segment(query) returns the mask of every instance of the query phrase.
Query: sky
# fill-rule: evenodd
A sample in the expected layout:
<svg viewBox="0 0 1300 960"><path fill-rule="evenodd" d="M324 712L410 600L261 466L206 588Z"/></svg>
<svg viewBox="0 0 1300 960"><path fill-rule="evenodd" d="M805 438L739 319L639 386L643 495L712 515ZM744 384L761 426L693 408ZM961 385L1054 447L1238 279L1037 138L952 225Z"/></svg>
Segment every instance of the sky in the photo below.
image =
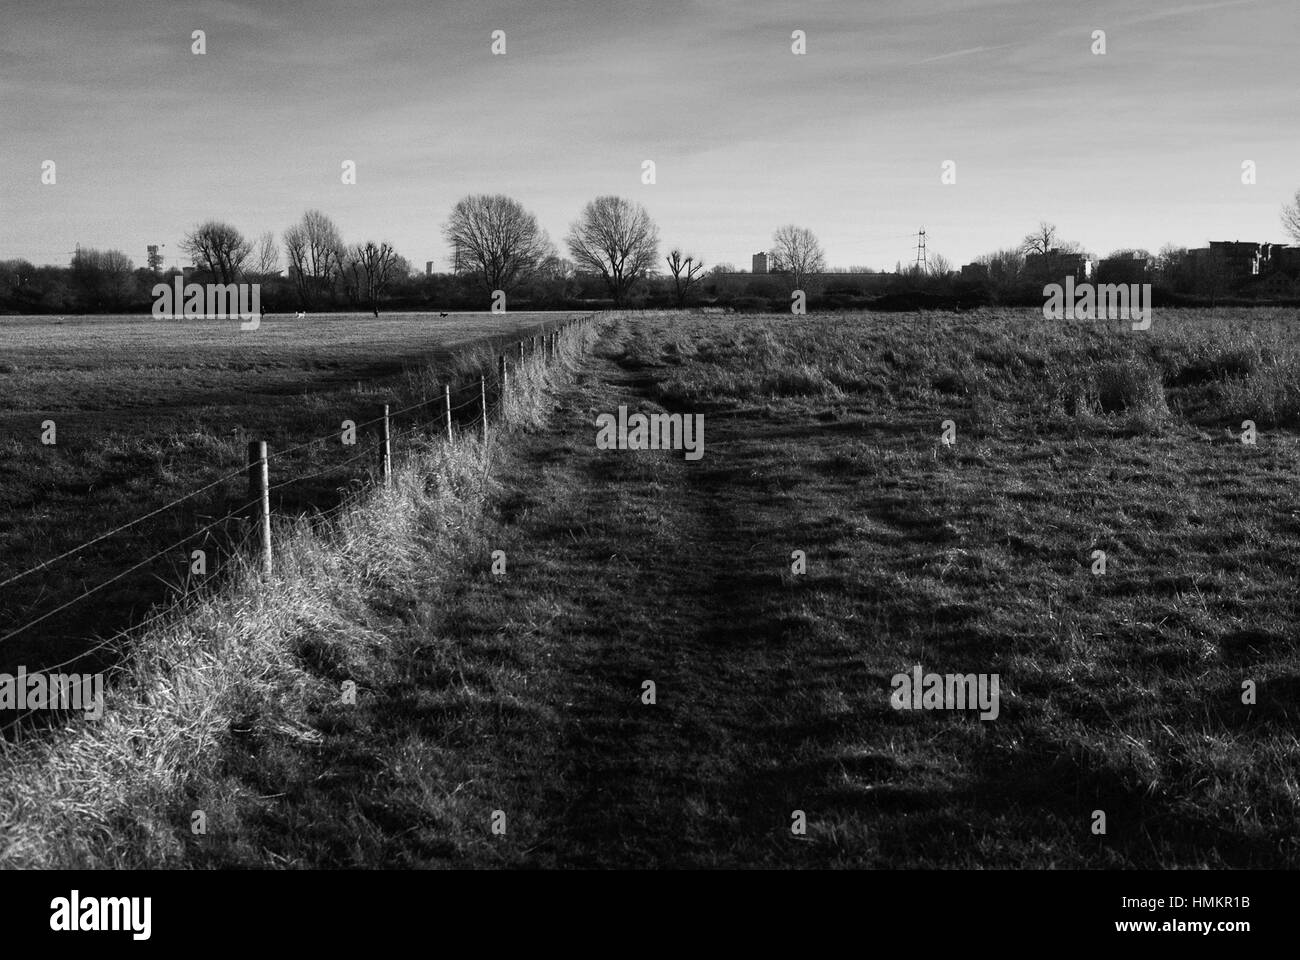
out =
<svg viewBox="0 0 1300 960"><path fill-rule="evenodd" d="M643 204L659 226L663 245L745 269L783 223L807 227L819 237L831 266L886 268L915 259L917 230L955 266L1018 241L1043 219L1098 256L1123 247L1202 246L1211 238L1285 242L1278 211L1300 191L1300 3L1295 0L943 0L795 2L774 0L472 0L283 0L151 3L0 1L0 257L66 264L75 245L121 249L143 266L147 243L163 244L168 267L185 261L178 244L188 228L215 217L253 235L283 231L311 207L331 215L347 241L388 240L417 267L449 268L442 228L455 201L469 193L506 193L535 213L558 247L586 201L614 193ZM205 31L206 54L192 53L194 30ZM490 52L495 30L505 32L505 55ZM342 163L356 164L356 184L342 183ZM806 34L806 54L791 52L796 29ZM1095 30L1105 30L1106 54L1093 54ZM1256 183L1242 184L1244 161L1255 163ZM46 160L55 161L55 184L41 183ZM955 183L942 183L944 161L955 164ZM642 182L645 160L655 163L655 183Z"/></svg>

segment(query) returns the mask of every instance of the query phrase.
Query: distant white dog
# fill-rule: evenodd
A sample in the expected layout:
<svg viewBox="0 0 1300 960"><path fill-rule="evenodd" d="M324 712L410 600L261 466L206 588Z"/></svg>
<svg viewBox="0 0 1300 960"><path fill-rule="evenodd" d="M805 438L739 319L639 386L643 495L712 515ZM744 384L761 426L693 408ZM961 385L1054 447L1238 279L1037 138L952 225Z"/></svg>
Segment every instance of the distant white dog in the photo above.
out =
<svg viewBox="0 0 1300 960"><path fill-rule="evenodd" d="M306 313L304 311L300 311L296 313L295 317L300 319L306 317Z"/></svg>

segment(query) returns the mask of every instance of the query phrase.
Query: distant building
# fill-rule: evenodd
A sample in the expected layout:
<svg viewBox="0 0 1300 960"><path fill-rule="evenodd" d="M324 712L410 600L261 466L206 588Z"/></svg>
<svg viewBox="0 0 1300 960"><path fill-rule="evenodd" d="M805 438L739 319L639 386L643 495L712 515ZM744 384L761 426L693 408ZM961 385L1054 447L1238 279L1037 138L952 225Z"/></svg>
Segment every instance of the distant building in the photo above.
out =
<svg viewBox="0 0 1300 960"><path fill-rule="evenodd" d="M1095 271L1098 283L1109 283L1132 284L1146 282L1154 265L1149 258L1140 256L1107 257L1097 263Z"/></svg>
<svg viewBox="0 0 1300 960"><path fill-rule="evenodd" d="M864 294L885 291L897 278L898 274L861 270L808 273L803 276L808 288L828 292L855 292ZM785 284L789 275L767 271L761 272L728 271L712 271L708 276L713 286L739 291L752 296L784 296L788 294Z"/></svg>
<svg viewBox="0 0 1300 960"><path fill-rule="evenodd" d="M426 276L429 276L433 274L434 261L430 260L426 262Z"/></svg>
<svg viewBox="0 0 1300 960"><path fill-rule="evenodd" d="M1196 248L1188 251L1188 257L1198 275L1212 268L1220 268L1227 279L1238 280L1259 275L1263 252L1260 244L1238 241L1212 241L1207 248Z"/></svg>
<svg viewBox="0 0 1300 960"><path fill-rule="evenodd" d="M1217 254L1229 265L1230 271L1234 276L1258 275L1262 252L1259 244L1247 242L1212 241L1209 245L1212 256Z"/></svg>
<svg viewBox="0 0 1300 960"><path fill-rule="evenodd" d="M1034 253L1025 256L1025 272L1032 278L1058 282L1071 275L1077 283L1091 280L1095 264L1094 260L1081 253L1069 253L1052 247L1046 254Z"/></svg>
<svg viewBox="0 0 1300 960"><path fill-rule="evenodd" d="M988 281L989 271L987 264L975 263L970 263L962 266L960 272L962 281L978 282Z"/></svg>
<svg viewBox="0 0 1300 960"><path fill-rule="evenodd" d="M768 273L768 255L764 252L754 253L752 260L752 273L756 275Z"/></svg>
<svg viewBox="0 0 1300 960"><path fill-rule="evenodd" d="M1278 273L1290 277L1300 276L1300 247L1290 246L1279 244L1263 244L1260 268L1260 274Z"/></svg>
<svg viewBox="0 0 1300 960"><path fill-rule="evenodd" d="M1266 243L1259 246L1258 274L1249 278L1245 282L1248 292L1256 298L1292 298L1300 295L1300 247Z"/></svg>

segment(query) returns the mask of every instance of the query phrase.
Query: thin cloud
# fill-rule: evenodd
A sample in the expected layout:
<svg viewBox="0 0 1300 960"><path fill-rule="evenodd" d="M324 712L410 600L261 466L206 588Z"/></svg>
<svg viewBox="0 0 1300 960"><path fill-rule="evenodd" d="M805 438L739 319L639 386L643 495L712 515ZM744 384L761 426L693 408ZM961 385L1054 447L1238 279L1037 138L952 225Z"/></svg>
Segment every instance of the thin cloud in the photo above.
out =
<svg viewBox="0 0 1300 960"><path fill-rule="evenodd" d="M1222 2L1207 3L1194 6L1171 9L1136 17L1122 22L1127 23L1141 23L1188 14L1241 6L1257 4L1261 0L1222 0Z"/></svg>
<svg viewBox="0 0 1300 960"><path fill-rule="evenodd" d="M1257 4L1262 0L1221 0L1213 2L1155 12L1119 21L1119 25L1127 25L1150 22L1184 15ZM1046 38L1067 35L1070 30L1058 30L1051 33L1022 41L990 46L977 46L938 55L915 62L911 66L923 65L1017 46L1025 46Z"/></svg>
<svg viewBox="0 0 1300 960"><path fill-rule="evenodd" d="M979 46L956 51L917 61L913 66L930 63L979 53L1007 48L1014 45L1010 43L992 46Z"/></svg>

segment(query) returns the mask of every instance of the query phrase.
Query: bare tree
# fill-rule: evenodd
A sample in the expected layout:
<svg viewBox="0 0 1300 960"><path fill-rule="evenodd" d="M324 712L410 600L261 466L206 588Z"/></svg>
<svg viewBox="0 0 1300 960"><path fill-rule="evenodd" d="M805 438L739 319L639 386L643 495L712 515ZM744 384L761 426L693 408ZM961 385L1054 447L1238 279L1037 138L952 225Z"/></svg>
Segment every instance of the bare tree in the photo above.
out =
<svg viewBox="0 0 1300 960"><path fill-rule="evenodd" d="M690 255L684 257L680 249L674 248L669 254L666 261L673 278L676 304L679 308L684 307L691 287L702 278L705 267L703 260Z"/></svg>
<svg viewBox="0 0 1300 960"><path fill-rule="evenodd" d="M289 271L296 283L300 298L304 307L313 305L318 299L331 291L343 268L344 254L341 236L334 222L319 210L309 210L300 221L286 230L283 238L289 265Z"/></svg>
<svg viewBox="0 0 1300 960"><path fill-rule="evenodd" d="M1300 244L1300 189L1296 194L1294 202L1283 206L1282 215L1282 220L1284 228L1296 242Z"/></svg>
<svg viewBox="0 0 1300 960"><path fill-rule="evenodd" d="M1211 307L1217 306L1217 300L1228 292L1231 286L1232 276L1230 265L1222 253L1212 250L1194 260L1193 269L1195 278L1194 285L1196 292L1209 297Z"/></svg>
<svg viewBox="0 0 1300 960"><path fill-rule="evenodd" d="M541 263L554 252L554 247L534 216L517 201L502 195L472 195L459 200L444 227L444 235L452 248L453 271L458 274L468 273L477 276L489 292L497 290L509 291L536 272Z"/></svg>
<svg viewBox="0 0 1300 960"><path fill-rule="evenodd" d="M194 260L195 264L205 267L219 283L226 284L236 282L252 252L252 245L237 228L227 223L212 220L201 224L183 237L181 248Z"/></svg>
<svg viewBox="0 0 1300 960"><path fill-rule="evenodd" d="M770 254L772 272L790 274L795 289L803 289L808 275L822 272L825 268L825 256L815 235L809 229L790 225L777 228L773 236L773 247Z"/></svg>
<svg viewBox="0 0 1300 960"><path fill-rule="evenodd" d="M1159 283L1165 288L1178 292L1185 292L1192 284L1192 268L1191 259L1186 248L1169 243L1162 247L1155 259L1155 275Z"/></svg>
<svg viewBox="0 0 1300 960"><path fill-rule="evenodd" d="M279 271L280 254L273 231L266 231L259 237L254 246L252 257L253 271L260 277L264 278L277 275Z"/></svg>
<svg viewBox="0 0 1300 960"><path fill-rule="evenodd" d="M550 281L570 281L576 274L573 262L561 257L556 253L552 253L543 260L538 269L539 275L544 279Z"/></svg>
<svg viewBox="0 0 1300 960"><path fill-rule="evenodd" d="M378 314L378 298L397 276L398 258L391 245L385 241L379 244L370 241L354 246L348 250L348 265L354 286L355 297L364 298L376 318Z"/></svg>
<svg viewBox="0 0 1300 960"><path fill-rule="evenodd" d="M70 278L77 301L82 309L99 311L120 309L127 305L135 291L134 266L129 257L119 250L107 250L79 247L70 265Z"/></svg>
<svg viewBox="0 0 1300 960"><path fill-rule="evenodd" d="M952 264L950 260L940 253L929 253L927 256L927 266L926 271L928 276L936 278L940 278L945 277L954 272Z"/></svg>
<svg viewBox="0 0 1300 960"><path fill-rule="evenodd" d="M392 265L390 272L391 279L393 283L411 278L415 273L412 263L406 258L400 254L394 252L392 256Z"/></svg>
<svg viewBox="0 0 1300 960"><path fill-rule="evenodd" d="M617 306L622 305L630 291L638 281L652 272L657 261L659 238L657 227L641 205L615 196L602 196L588 203L570 229L566 239L568 249L578 267L601 274Z"/></svg>
<svg viewBox="0 0 1300 960"><path fill-rule="evenodd" d="M1027 255L1037 254L1045 256L1058 244L1058 230L1056 226L1045 221L1041 221L1036 229L1025 236L1021 245L1021 252Z"/></svg>
<svg viewBox="0 0 1300 960"><path fill-rule="evenodd" d="M987 268L985 285L992 295L999 300L1014 294L1018 286L1027 279L1025 256L1022 246L1000 250L979 256L974 262Z"/></svg>
<svg viewBox="0 0 1300 960"><path fill-rule="evenodd" d="M126 304L135 290L134 265L131 259L120 250L111 249L104 252L101 260L106 290L110 303L117 305Z"/></svg>
<svg viewBox="0 0 1300 960"><path fill-rule="evenodd" d="M990 277L998 277L1014 282L1019 280L1023 275L1025 267L1024 254L1022 248L1008 248L980 256L974 261L988 267Z"/></svg>
<svg viewBox="0 0 1300 960"><path fill-rule="evenodd" d="M348 247L345 252L342 267L338 275L338 282L347 301L354 306L360 307L365 282L362 268L358 255L358 247Z"/></svg>

